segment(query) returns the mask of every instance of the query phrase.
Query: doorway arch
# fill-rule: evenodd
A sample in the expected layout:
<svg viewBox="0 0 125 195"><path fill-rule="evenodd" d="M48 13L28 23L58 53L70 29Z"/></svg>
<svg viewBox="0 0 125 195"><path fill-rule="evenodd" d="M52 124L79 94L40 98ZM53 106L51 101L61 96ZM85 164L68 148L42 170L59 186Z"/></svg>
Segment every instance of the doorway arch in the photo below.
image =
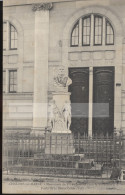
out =
<svg viewBox="0 0 125 195"><path fill-rule="evenodd" d="M115 129L120 129L121 125L121 98L119 97L119 93L121 97L121 86L117 87L117 83L121 83L122 85L122 80L120 74L117 73L121 71L122 71L122 51L121 53L122 47L123 33L122 22L117 14L113 11L106 7L96 6L92 6L88 7L85 7L78 10L73 14L66 24L63 33L63 38L62 43L63 41L62 52L62 65L66 67L67 69L67 75L68 73L68 68L77 68L84 67L89 68L89 104L93 104L93 69L96 67L114 67L115 71L114 72L114 77L115 79L113 84L114 88L114 122L113 126L117 128ZM70 38L72 30L73 27L78 20L86 15L90 15L88 14L98 14L102 15L107 18L111 23L113 27L115 36L115 43L116 44L108 46L110 45L93 46L85 47L81 46L77 47L70 47ZM92 133L92 127L93 129L92 120L92 114L91 114L93 111L91 106L89 106L89 113L88 129L88 133L91 137Z"/></svg>

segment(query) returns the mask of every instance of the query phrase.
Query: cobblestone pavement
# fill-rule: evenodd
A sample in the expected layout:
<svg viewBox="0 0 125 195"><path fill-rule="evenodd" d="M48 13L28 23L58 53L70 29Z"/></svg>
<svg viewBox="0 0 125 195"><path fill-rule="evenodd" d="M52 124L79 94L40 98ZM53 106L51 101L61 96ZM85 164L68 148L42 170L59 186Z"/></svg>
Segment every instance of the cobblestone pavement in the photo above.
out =
<svg viewBox="0 0 125 195"><path fill-rule="evenodd" d="M52 194L64 193L68 194L72 193L73 194L77 194L75 193L82 194L88 193L95 194L100 194L98 193L105 194L124 194L125 192L125 182L119 182L101 179L79 179L59 178L45 178L38 176L24 176L15 176L17 175L10 176L4 175L3 178L3 192L6 193L24 193L28 194L28 193L32 194L35 193L39 194L43 194L47 193Z"/></svg>

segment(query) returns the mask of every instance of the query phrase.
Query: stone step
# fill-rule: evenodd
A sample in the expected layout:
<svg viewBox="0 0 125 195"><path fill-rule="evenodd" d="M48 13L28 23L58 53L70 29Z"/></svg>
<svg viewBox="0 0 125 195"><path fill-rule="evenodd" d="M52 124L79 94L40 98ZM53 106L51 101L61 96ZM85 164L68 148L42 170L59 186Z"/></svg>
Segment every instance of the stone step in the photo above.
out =
<svg viewBox="0 0 125 195"><path fill-rule="evenodd" d="M34 155L34 159L38 159L49 160L54 160L69 161L77 161L85 159L84 158L84 154L78 154L68 155L70 154L66 155L62 154L63 155L55 154L49 154L37 153L35 154Z"/></svg>
<svg viewBox="0 0 125 195"><path fill-rule="evenodd" d="M76 163L75 167L78 168L87 169L91 169L94 165L94 159L84 159L84 160L76 162Z"/></svg>
<svg viewBox="0 0 125 195"><path fill-rule="evenodd" d="M64 161L50 160L40 160L36 159L36 160L31 159L29 160L25 160L24 162L24 159L22 163L20 162L23 166L29 166L44 167L66 167L75 168L76 166L76 161Z"/></svg>
<svg viewBox="0 0 125 195"><path fill-rule="evenodd" d="M9 168L9 172L15 173L19 172L17 173L32 173L51 176L51 175L54 176L59 176L57 175L64 176L74 176L72 177L77 176L77 177L80 176L101 176L102 172L102 170L101 169L97 169L93 168L87 170L83 169L67 168L57 167L59 168L55 167L44 167L40 168L36 167L15 167L17 166Z"/></svg>
<svg viewBox="0 0 125 195"><path fill-rule="evenodd" d="M47 154L74 154L75 153L75 149L73 145L67 145L69 146L65 145L64 145L62 148L60 144L58 147L54 145L52 145L50 149L49 145L48 148L46 145L45 152Z"/></svg>

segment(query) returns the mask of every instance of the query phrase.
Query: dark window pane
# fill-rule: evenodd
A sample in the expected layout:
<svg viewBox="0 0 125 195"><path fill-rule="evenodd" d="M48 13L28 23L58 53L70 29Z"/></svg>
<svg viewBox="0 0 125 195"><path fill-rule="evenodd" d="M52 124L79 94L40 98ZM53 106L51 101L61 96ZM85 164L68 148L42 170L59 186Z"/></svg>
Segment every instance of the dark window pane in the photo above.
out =
<svg viewBox="0 0 125 195"><path fill-rule="evenodd" d="M14 38L14 32L11 31L11 40L15 39Z"/></svg>
<svg viewBox="0 0 125 195"><path fill-rule="evenodd" d="M13 92L13 85L10 85L10 92Z"/></svg>
<svg viewBox="0 0 125 195"><path fill-rule="evenodd" d="M14 26L12 25L10 25L10 49L17 49L17 32Z"/></svg>
<svg viewBox="0 0 125 195"><path fill-rule="evenodd" d="M17 86L17 71L16 70L12 70L10 71L9 72L9 92L16 92Z"/></svg>
<svg viewBox="0 0 125 195"><path fill-rule="evenodd" d="M83 31L82 36L82 44L85 45L90 45L90 39L91 27L91 23L90 16L89 16L85 18L83 18L82 33Z"/></svg>
<svg viewBox="0 0 125 195"><path fill-rule="evenodd" d="M13 48L14 50L14 40L11 39L11 50Z"/></svg>
<svg viewBox="0 0 125 195"><path fill-rule="evenodd" d="M13 78L13 73L14 72L10 71L10 78Z"/></svg>
<svg viewBox="0 0 125 195"><path fill-rule="evenodd" d="M15 40L15 48L19 47L17 45L17 40Z"/></svg>
<svg viewBox="0 0 125 195"><path fill-rule="evenodd" d="M110 22L106 20L106 44L109 45L113 45L114 43L114 33L113 28L110 23Z"/></svg>
<svg viewBox="0 0 125 195"><path fill-rule="evenodd" d="M74 26L71 36L71 46L78 46L79 40L79 23L77 22L78 23Z"/></svg>
<svg viewBox="0 0 125 195"><path fill-rule="evenodd" d="M102 17L98 16L95 16L94 19L94 45L101 45L102 43Z"/></svg>
<svg viewBox="0 0 125 195"><path fill-rule="evenodd" d="M10 84L13 84L14 79L12 78L10 78Z"/></svg>
<svg viewBox="0 0 125 195"><path fill-rule="evenodd" d="M16 93L17 88L16 84L15 86L14 84L14 90Z"/></svg>
<svg viewBox="0 0 125 195"><path fill-rule="evenodd" d="M14 85L16 85L17 81L17 79L14 79L13 82Z"/></svg>

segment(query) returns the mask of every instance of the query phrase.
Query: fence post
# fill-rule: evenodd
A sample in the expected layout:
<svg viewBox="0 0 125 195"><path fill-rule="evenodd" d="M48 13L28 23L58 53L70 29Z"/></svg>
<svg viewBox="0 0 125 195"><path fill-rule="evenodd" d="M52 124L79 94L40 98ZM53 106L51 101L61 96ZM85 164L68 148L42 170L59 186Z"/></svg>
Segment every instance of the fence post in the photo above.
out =
<svg viewBox="0 0 125 195"><path fill-rule="evenodd" d="M121 166L124 171L125 169L125 130L123 130L122 135L121 141L122 143L122 148L121 161Z"/></svg>
<svg viewBox="0 0 125 195"><path fill-rule="evenodd" d="M120 128L119 135L119 146L120 144L119 151L119 166L121 169L121 160L122 146L122 138L121 140L122 136L122 130Z"/></svg>
<svg viewBox="0 0 125 195"><path fill-rule="evenodd" d="M61 156L62 154L62 146L63 148L62 143L62 135L61 138Z"/></svg>
<svg viewBox="0 0 125 195"><path fill-rule="evenodd" d="M108 168L109 170L108 163L108 133L106 133L106 163L107 175L107 179L108 177Z"/></svg>
<svg viewBox="0 0 125 195"><path fill-rule="evenodd" d="M7 176L8 174L8 165L9 163L8 162L9 158L8 154L9 156L8 147L8 136L7 139Z"/></svg>
<svg viewBox="0 0 125 195"><path fill-rule="evenodd" d="M117 132L116 134L116 128L114 128L113 142L113 165L116 160L116 136Z"/></svg>
<svg viewBox="0 0 125 195"><path fill-rule="evenodd" d="M30 143L31 135L30 133L28 139L27 137L28 141L28 173L29 175L30 167L29 169L30 165Z"/></svg>
<svg viewBox="0 0 125 195"><path fill-rule="evenodd" d="M91 137L89 135L88 137L88 152L89 164L90 162L90 149L91 151L90 145L90 141Z"/></svg>
<svg viewBox="0 0 125 195"><path fill-rule="evenodd" d="M52 136L50 134L50 155L51 153L51 148L52 140Z"/></svg>
<svg viewBox="0 0 125 195"><path fill-rule="evenodd" d="M78 131L78 155L80 152L80 133Z"/></svg>
<svg viewBox="0 0 125 195"><path fill-rule="evenodd" d="M67 155L68 153L69 149L70 145L69 147L70 143L70 139L68 139L68 133L66 137L67 139Z"/></svg>
<svg viewBox="0 0 125 195"><path fill-rule="evenodd" d="M98 164L98 152L97 154L98 150L98 143L97 132L95 135L95 139L96 143L95 141L96 145L96 149L95 153L96 157L96 161Z"/></svg>
<svg viewBox="0 0 125 195"><path fill-rule="evenodd" d="M57 154L57 146L58 148L57 143L57 135L54 137L56 138L55 141L55 154Z"/></svg>

